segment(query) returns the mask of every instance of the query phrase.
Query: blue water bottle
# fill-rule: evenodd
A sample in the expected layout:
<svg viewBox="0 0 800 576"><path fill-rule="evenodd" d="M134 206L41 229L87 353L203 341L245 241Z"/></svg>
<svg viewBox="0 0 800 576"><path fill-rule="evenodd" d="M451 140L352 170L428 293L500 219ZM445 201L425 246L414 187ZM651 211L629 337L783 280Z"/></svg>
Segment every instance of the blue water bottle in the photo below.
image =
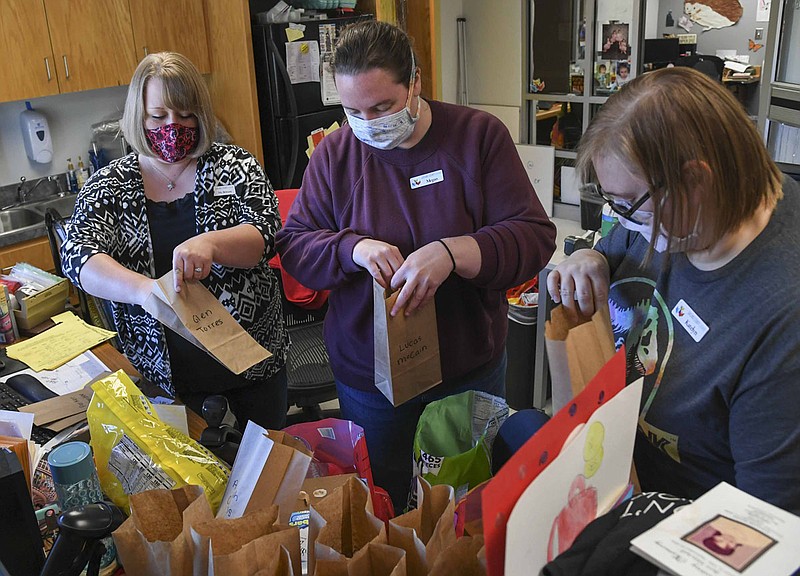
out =
<svg viewBox="0 0 800 576"><path fill-rule="evenodd" d="M75 441L66 443L56 447L49 453L47 458L61 510L65 511L83 505L104 500L94 463L90 446L83 442ZM106 548L100 564L100 575L113 574L117 567L115 547L111 536L101 540Z"/></svg>

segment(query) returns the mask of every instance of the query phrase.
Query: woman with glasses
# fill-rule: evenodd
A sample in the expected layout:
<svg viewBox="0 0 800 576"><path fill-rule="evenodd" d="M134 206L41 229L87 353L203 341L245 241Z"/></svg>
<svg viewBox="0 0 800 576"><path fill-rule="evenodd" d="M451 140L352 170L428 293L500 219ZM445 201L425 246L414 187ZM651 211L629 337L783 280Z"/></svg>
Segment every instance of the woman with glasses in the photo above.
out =
<svg viewBox="0 0 800 576"><path fill-rule="evenodd" d="M331 289L324 333L337 386L342 415L364 427L376 484L388 490L396 507L404 508L412 473L413 436L425 404L448 395L472 389L505 396L507 312L506 290L535 276L553 254L555 232L531 186L508 131L495 117L469 108L422 99L421 75L409 38L401 29L383 22L371 21L351 25L340 34L333 61L337 89L347 116L347 125L323 139L312 155L299 193L276 242L283 266L303 284L316 289ZM436 301L443 383L395 408L375 386L373 340L373 279L385 288L400 291L392 314L409 314Z"/></svg>
<svg viewBox="0 0 800 576"><path fill-rule="evenodd" d="M695 498L722 480L797 514L800 510L800 298L800 186L780 173L743 108L722 85L689 68L668 68L637 77L607 101L585 134L578 150L577 169L589 189L607 201L620 221L594 250L580 250L561 263L548 278L548 292L575 317L586 317L608 302L617 346L626 345L629 381L645 377L635 454L635 461L642 489Z"/></svg>

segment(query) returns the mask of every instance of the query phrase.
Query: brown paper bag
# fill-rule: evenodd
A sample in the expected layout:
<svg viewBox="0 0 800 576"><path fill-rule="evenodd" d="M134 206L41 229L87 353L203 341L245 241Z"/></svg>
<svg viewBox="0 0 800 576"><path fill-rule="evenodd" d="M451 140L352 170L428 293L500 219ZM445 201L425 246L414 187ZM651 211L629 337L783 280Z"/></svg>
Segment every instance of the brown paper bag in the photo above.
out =
<svg viewBox="0 0 800 576"><path fill-rule="evenodd" d="M382 527L381 531L378 535L371 543L378 544L383 544L404 550L406 555L406 568L408 576L426 576L429 570L426 558L426 551L424 545L417 535L415 530L411 528L402 527L389 522Z"/></svg>
<svg viewBox="0 0 800 576"><path fill-rule="evenodd" d="M384 544L370 543L356 553L348 563L348 576L406 576L406 553L401 549Z"/></svg>
<svg viewBox="0 0 800 576"><path fill-rule="evenodd" d="M423 478L417 476L417 498L418 508L391 520L390 523L400 527L411 528L418 534L426 549L426 562L428 566L432 566L444 549L452 545L456 540L454 525L455 505L453 488L448 485L440 485L432 486Z"/></svg>
<svg viewBox="0 0 800 576"><path fill-rule="evenodd" d="M156 281L158 287L148 297L144 305L145 310L161 322L198 347L207 352L234 373L239 374L271 356L270 352L264 348L244 330L225 308L201 282L185 282L180 293L174 291L173 271L170 271Z"/></svg>
<svg viewBox="0 0 800 576"><path fill-rule="evenodd" d="M455 542L442 553L431 569L430 576L484 576L487 572L482 552L484 543L481 535L473 537L462 537Z"/></svg>
<svg viewBox="0 0 800 576"><path fill-rule="evenodd" d="M311 461L312 453L297 439L281 431L267 430L249 420L246 427L217 516L226 519L238 518L249 512L268 509L274 504L280 507L279 519L282 524L288 524L292 512Z"/></svg>
<svg viewBox="0 0 800 576"><path fill-rule="evenodd" d="M591 320L578 324L574 323L568 319L560 305L553 308L550 319L545 326L545 341L552 384L553 412L556 413L580 392L614 354L615 348L608 307L603 307L592 316Z"/></svg>
<svg viewBox="0 0 800 576"><path fill-rule="evenodd" d="M435 303L431 302L408 317L401 313L394 317L389 314L400 291L390 293L382 288L377 282L373 280L374 322L374 374L376 386L395 407L442 382Z"/></svg>
<svg viewBox="0 0 800 576"><path fill-rule="evenodd" d="M383 523L373 515L367 487L358 478L350 478L347 483L337 488L326 497L310 508L308 542L309 551L308 560L308 572L313 575L317 559L338 560L340 554L350 558L378 535Z"/></svg>
<svg viewBox="0 0 800 576"><path fill-rule="evenodd" d="M212 511L201 487L189 485L172 491L162 489L146 491L130 496L131 516L112 534L119 558L127 573L139 576L191 576L193 572L193 549L189 532L191 526L213 519Z"/></svg>
<svg viewBox="0 0 800 576"><path fill-rule="evenodd" d="M282 563L275 564L275 558L281 556L284 549L287 553L289 562L280 574L301 574L300 537L298 528L282 526L264 526L262 517L261 524L258 528L246 525L259 516L269 514L262 511L233 520L222 520L216 519L192 530L192 536L195 547L195 576L212 575L237 576L247 576L261 570L279 570ZM255 535L260 531L261 535Z"/></svg>

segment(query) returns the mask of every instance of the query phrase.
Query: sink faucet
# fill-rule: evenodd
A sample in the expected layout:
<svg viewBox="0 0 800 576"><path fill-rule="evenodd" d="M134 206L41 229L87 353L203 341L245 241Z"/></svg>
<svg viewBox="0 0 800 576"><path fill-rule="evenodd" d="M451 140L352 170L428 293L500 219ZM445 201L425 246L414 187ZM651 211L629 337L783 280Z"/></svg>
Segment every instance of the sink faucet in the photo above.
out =
<svg viewBox="0 0 800 576"><path fill-rule="evenodd" d="M27 179L23 175L20 179L20 183L17 187L18 204L25 204L35 189L44 182L51 182L53 178L49 176L39 179L33 186L26 190L24 186ZM58 187L60 192L60 187L56 181Z"/></svg>

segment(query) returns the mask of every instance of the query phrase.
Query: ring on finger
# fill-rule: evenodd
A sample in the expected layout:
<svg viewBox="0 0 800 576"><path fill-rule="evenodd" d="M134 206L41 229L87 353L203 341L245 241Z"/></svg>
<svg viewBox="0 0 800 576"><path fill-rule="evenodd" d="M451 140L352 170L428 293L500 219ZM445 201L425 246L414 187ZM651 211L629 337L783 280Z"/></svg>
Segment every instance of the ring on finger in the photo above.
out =
<svg viewBox="0 0 800 576"><path fill-rule="evenodd" d="M203 270L203 268L201 267L195 267L194 270L195 273L201 273Z"/></svg>

